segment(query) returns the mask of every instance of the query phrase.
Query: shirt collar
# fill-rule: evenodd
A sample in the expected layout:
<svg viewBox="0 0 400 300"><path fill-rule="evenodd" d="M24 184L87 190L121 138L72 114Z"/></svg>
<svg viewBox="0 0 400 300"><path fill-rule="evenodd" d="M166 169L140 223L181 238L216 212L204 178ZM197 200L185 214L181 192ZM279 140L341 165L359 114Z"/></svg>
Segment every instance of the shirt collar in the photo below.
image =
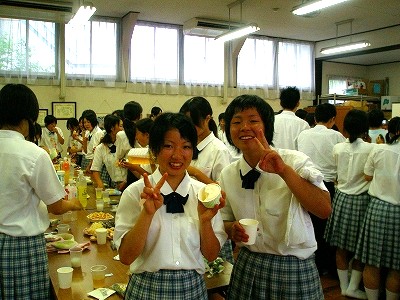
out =
<svg viewBox="0 0 400 300"><path fill-rule="evenodd" d="M189 193L190 185L190 177L187 172L186 172L185 176L175 191L177 193L184 197ZM153 173L151 176L152 180L152 184L154 185L161 179L162 175L159 170L159 168L157 168ZM165 195L172 193L173 191L168 182L165 182L163 186L161 187L160 192Z"/></svg>
<svg viewBox="0 0 400 300"><path fill-rule="evenodd" d="M215 136L214 136L213 132L209 132L211 133L204 139L199 143L198 142L197 148L200 152L201 151L213 140Z"/></svg>

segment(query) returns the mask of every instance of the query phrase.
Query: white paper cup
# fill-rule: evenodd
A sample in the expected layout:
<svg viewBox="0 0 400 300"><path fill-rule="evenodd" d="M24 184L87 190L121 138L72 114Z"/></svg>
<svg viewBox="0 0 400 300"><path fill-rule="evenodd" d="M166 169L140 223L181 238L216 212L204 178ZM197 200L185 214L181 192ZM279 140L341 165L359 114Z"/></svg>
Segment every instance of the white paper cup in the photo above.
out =
<svg viewBox="0 0 400 300"><path fill-rule="evenodd" d="M95 265L91 267L92 281L93 279L93 286L95 289L100 288L105 286L105 274L107 267L104 265Z"/></svg>
<svg viewBox="0 0 400 300"><path fill-rule="evenodd" d="M68 233L68 232L70 228L71 227L67 224L61 224L57 225L58 234L59 233Z"/></svg>
<svg viewBox="0 0 400 300"><path fill-rule="evenodd" d="M243 244L249 245L253 245L255 242L257 235L257 230L259 222L257 220L253 219L240 219L239 222L243 228L244 228L246 233L249 237L248 242L243 242Z"/></svg>
<svg viewBox="0 0 400 300"><path fill-rule="evenodd" d="M72 288L71 287L73 271L73 268L69 267L62 267L57 269L58 278L59 284L59 288L64 289Z"/></svg>
<svg viewBox="0 0 400 300"><path fill-rule="evenodd" d="M81 267L81 264L82 250L83 252L82 248L74 247L76 248L72 248L69 250L70 252L71 265L73 268L77 268Z"/></svg>
<svg viewBox="0 0 400 300"><path fill-rule="evenodd" d="M97 243L98 244L103 245L101 244L106 244L107 233L107 229L105 228L98 228L94 231L96 231Z"/></svg>
<svg viewBox="0 0 400 300"><path fill-rule="evenodd" d="M221 188L218 184L213 183L209 184L208 184L199 190L198 197L199 201L202 202L203 205L208 208L212 208L220 203L221 192Z"/></svg>
<svg viewBox="0 0 400 300"><path fill-rule="evenodd" d="M100 212L103 211L104 207L104 200L102 199L96 199L96 210Z"/></svg>

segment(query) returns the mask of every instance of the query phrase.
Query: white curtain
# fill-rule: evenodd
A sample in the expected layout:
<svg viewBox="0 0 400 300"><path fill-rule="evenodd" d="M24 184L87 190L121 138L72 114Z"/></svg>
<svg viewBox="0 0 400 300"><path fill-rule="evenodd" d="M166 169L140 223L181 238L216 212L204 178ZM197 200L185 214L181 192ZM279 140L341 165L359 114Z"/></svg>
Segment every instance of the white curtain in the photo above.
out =
<svg viewBox="0 0 400 300"><path fill-rule="evenodd" d="M95 85L95 81L103 81L105 86L115 87L115 81L117 77L117 23L113 22L99 21L90 21L83 24L72 25L66 24L65 31L66 42L65 43L65 58L66 62L65 67L66 76L72 86L78 86Z"/></svg>
<svg viewBox="0 0 400 300"><path fill-rule="evenodd" d="M0 18L0 77L2 81L6 83L10 82L37 83L39 80L41 84L52 84L58 82L58 76L56 76L56 47L55 34L56 28L55 23L38 21L34 21L11 19Z"/></svg>
<svg viewBox="0 0 400 300"><path fill-rule="evenodd" d="M178 85L179 79L179 65L178 36L179 32L177 27L164 26L160 27L152 25L142 25L136 24L133 33L131 43L131 58L130 81L127 90L132 92L156 94L179 94L179 89Z"/></svg>

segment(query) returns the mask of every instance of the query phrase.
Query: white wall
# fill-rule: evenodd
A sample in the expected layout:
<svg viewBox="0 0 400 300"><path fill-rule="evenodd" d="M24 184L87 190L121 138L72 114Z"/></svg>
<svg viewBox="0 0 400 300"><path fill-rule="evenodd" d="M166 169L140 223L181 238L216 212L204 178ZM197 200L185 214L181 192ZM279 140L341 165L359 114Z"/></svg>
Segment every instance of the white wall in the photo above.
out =
<svg viewBox="0 0 400 300"><path fill-rule="evenodd" d="M179 95L163 95L141 94L128 93L125 88L77 87L66 87L65 98L65 102L77 102L77 112L76 117L79 118L84 110L88 109L92 109L97 113L106 114L118 109L122 109L127 102L133 100L139 102L143 108L143 117L150 113L152 106L159 106L165 111L177 112L185 101L193 96ZM60 87L54 86L43 86L31 85L30 87L36 95L39 101L40 108L44 109L48 109L49 114L52 114L52 102L59 102ZM213 118L218 124L218 115L224 111L232 99L228 99L227 103L222 104L222 97L209 97L204 97L209 101L213 109ZM69 132L66 128L66 120L59 120L57 125L62 129L66 140L63 154L65 155L66 151L66 143ZM281 109L278 99L266 100L276 112ZM301 101L301 107L312 105L312 101L304 101Z"/></svg>

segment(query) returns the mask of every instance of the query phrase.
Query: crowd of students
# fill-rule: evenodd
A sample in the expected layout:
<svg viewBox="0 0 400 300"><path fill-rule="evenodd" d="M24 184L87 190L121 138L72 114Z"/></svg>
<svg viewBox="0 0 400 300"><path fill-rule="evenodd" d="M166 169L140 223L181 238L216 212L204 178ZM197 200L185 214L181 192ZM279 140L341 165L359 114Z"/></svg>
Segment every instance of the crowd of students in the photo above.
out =
<svg viewBox="0 0 400 300"><path fill-rule="evenodd" d="M203 276L205 269L204 258L210 262L220 256L234 264L227 299L324 299L319 275L329 269L337 269L342 295L360 299L378 299L381 279L385 277L386 299L398 299L400 292L400 242L396 234L400 228L399 146L400 122L398 117L389 121L388 132L377 131L371 122L383 117L379 112L366 113L359 110L350 110L344 121L344 129L349 138L334 130L336 110L332 104L320 104L315 108L314 123L304 121L296 113L300 104L300 93L296 87L282 89L280 97L282 111L276 115L267 102L255 95L241 95L232 100L216 125L210 103L203 97L194 97L187 100L178 111L163 112L158 106L152 109L150 118L142 118L143 109L137 101L129 101L123 108L104 116L104 128L100 128L96 114L92 109L85 110L79 120L72 118L67 121L68 130L67 151L71 158L91 176L96 186L117 188L123 191L115 220L115 240L122 263L129 264L132 275L124 299L208 299ZM0 167L6 168L5 161L11 154L9 147L18 147L14 140L24 144L17 150L23 153L26 146L34 152L35 166L27 176L22 166L18 171L26 186L13 195L27 198L21 205L46 203L48 211L58 213L81 207L78 203L66 203L60 190L46 191L35 178L43 164L49 174L42 180L54 180L50 160L60 158L64 137L53 115L45 117L45 127L39 133L34 124L38 114L38 104L33 92L24 85L6 85L0 92L0 140ZM21 238L33 236L38 242L45 228L33 233L21 231L17 217L6 218L0 213L0 250L12 238L13 250L22 245ZM197 193L205 184L217 182L222 188L220 204L208 209L197 200ZM152 165L134 165L125 159L131 148L148 148L152 158ZM245 246L248 236L238 220L251 217L259 222L256 243ZM2 213L7 199L6 186L3 180L0 184L0 205ZM6 295L15 287L2 275L0 283L2 293ZM2 274L10 269L8 252L1 252ZM27 292L24 287L12 292L12 298L22 298ZM43 288L40 293L45 296L48 284L45 273L40 273ZM15 113L16 106L28 104L31 110ZM24 138L35 142L46 151L26 142ZM233 258L233 247L239 248L237 258ZM368 136L381 145L366 142ZM27 215L40 214L37 207ZM359 286L363 279L365 293ZM10 111L19 118L10 118ZM20 157L21 165L28 159Z"/></svg>

